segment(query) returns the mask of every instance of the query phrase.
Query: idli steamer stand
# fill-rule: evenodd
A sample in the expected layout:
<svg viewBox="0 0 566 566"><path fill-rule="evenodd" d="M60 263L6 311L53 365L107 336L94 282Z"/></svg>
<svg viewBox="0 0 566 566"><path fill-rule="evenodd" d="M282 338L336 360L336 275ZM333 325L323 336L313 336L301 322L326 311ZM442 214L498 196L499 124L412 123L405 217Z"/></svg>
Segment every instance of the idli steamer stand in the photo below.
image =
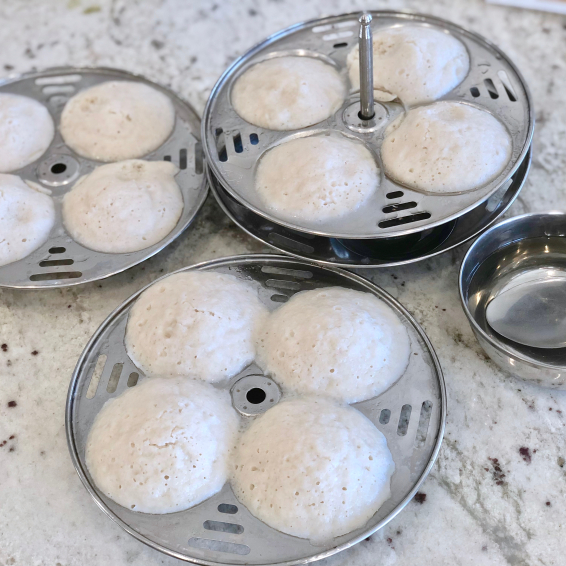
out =
<svg viewBox="0 0 566 566"><path fill-rule="evenodd" d="M143 289L119 306L102 324L87 345L76 366L67 396L66 421L67 440L73 463L84 485L102 511L134 537L155 549L185 561L203 565L274 565L287 566L310 563L346 549L363 540L394 518L411 500L430 471L438 454L443 436L446 416L446 395L443 375L434 350L423 330L404 307L383 290L360 276L340 269L282 256L255 254L215 260L185 268L178 272L202 270L232 274L258 289L260 298L269 310L275 309L297 292L321 287L338 286L371 293L391 307L407 329L411 343L409 364L402 377L382 395L353 405L370 419L385 436L396 466L391 485L391 496L364 527L317 546L308 541L279 532L251 515L235 497L229 484L214 496L186 511L162 515L139 513L120 506L100 492L91 478L85 463L85 445L93 421L105 402L137 384L143 373L128 357L124 343L128 313ZM254 363L221 387L230 392L234 406L246 422L275 405L282 396L277 383L264 375Z"/></svg>
<svg viewBox="0 0 566 566"><path fill-rule="evenodd" d="M45 105L55 122L55 136L48 150L35 162L13 173L26 181L31 181L51 191L56 211L56 221L47 242L23 259L0 267L0 287L30 289L61 288L99 280L121 272L153 256L178 237L192 222L206 199L207 187L203 166L199 117L193 109L169 90L140 76L115 69L62 67L6 79L0 85L0 93L11 93L30 97ZM62 199L78 179L104 163L91 160L77 154L65 144L59 131L60 116L67 100L81 90L111 80L120 80L141 82L165 94L174 105L176 116L174 131L161 146L141 159L171 161L180 168L175 178L183 195L184 209L174 229L160 242L139 251L128 253L104 253L88 249L72 239L65 229L62 220Z"/></svg>
<svg viewBox="0 0 566 566"><path fill-rule="evenodd" d="M338 111L326 121L298 131L273 131L249 124L236 113L230 102L231 89L238 77L251 66L266 59L289 55L314 57L344 71L346 67L346 57L357 41L358 14L348 14L320 19L294 25L271 36L234 62L217 82L207 103L202 123L202 136L210 186L221 207L234 222L250 235L273 248L296 257L342 267L382 267L415 262L451 249L478 235L495 222L510 206L522 188L529 170L531 155L530 149L534 127L534 112L529 90L517 68L496 46L480 36L444 20L430 16L386 11L371 11L373 29L409 24L433 27L453 35L466 46L470 59L470 71L460 85L440 99L469 104L492 113L507 127L512 139L512 156L504 171L488 185L463 194L439 195L422 193L401 185L382 174L381 186L374 197L357 211L321 227L295 221L289 222L279 219L266 209L254 189L255 170L263 154L275 145L305 135L338 132L361 141L375 154L382 170L379 154L386 127L405 110L399 101L373 103L373 117L369 118L373 99L369 17L360 27L360 76L361 92L352 92Z"/></svg>

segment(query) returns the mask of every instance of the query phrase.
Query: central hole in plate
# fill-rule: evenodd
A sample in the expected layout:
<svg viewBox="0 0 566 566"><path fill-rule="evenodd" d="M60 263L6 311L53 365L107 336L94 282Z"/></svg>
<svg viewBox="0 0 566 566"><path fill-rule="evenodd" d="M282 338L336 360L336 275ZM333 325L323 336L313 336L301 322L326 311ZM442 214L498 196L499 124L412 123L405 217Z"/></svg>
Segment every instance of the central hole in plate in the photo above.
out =
<svg viewBox="0 0 566 566"><path fill-rule="evenodd" d="M259 404L263 402L266 398L266 394L264 390L259 388L253 388L248 391L246 395L246 399L252 404Z"/></svg>
<svg viewBox="0 0 566 566"><path fill-rule="evenodd" d="M52 164L51 171L53 174L60 174L64 173L67 169L67 165L63 163L57 163L53 165Z"/></svg>

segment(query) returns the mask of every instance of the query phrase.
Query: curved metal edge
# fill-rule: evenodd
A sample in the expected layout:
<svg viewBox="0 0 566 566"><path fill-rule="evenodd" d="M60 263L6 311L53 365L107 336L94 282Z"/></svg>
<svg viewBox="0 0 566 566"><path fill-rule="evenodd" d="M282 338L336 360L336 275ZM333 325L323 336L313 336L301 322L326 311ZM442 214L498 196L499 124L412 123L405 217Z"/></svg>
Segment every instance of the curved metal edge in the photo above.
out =
<svg viewBox="0 0 566 566"><path fill-rule="evenodd" d="M124 272L144 262L153 257L184 234L194 221L201 210L209 193L209 187L206 174L204 174L200 186L201 196L197 204L194 215L187 222L173 239L165 241L142 259L131 262L122 267L103 276L82 279L78 281L70 280L62 280L67 282L52 285L12 285L4 284L0 279L0 288L24 290L54 290L83 285L106 279L113 276ZM42 77L48 74L56 74L62 72L78 72L103 71L129 75L135 78L141 79L166 91L171 97L176 99L180 104L186 106L189 110L197 124L201 121L198 114L191 104L182 98L170 89L138 73L134 73L122 69L111 67L81 66L83 67L63 66L59 67L49 67L43 70L11 75L0 80L0 87L25 78ZM198 140L202 142L201 133L202 129L197 127L193 133Z"/></svg>
<svg viewBox="0 0 566 566"><path fill-rule="evenodd" d="M284 254L301 260L313 262L319 265L330 267L335 267L345 269L377 269L407 265L435 257L441 254L454 249L475 238L491 228L509 209L513 204L519 195L526 181L529 174L532 162L532 150L526 155L527 163L527 168L518 188L509 202L490 222L474 233L444 248L441 246L436 250L430 253L405 260L400 261L375 264L351 264L336 262L331 262L324 260L317 260L284 250L254 234L241 224L227 208L218 194L213 181L210 176L213 174L208 166L206 168L207 182L211 193L220 207L233 223L250 236L265 245Z"/></svg>
<svg viewBox="0 0 566 566"><path fill-rule="evenodd" d="M495 349L506 356L510 355L522 362L535 368L541 368L553 370L558 369L563 369L563 366L557 366L538 361L533 365L533 361L527 358L521 353L515 350L511 352L504 348L484 331L476 321L469 310L465 295L463 284L463 274L464 268L470 256L476 249L482 245L484 237L488 237L491 230L510 224L520 219L538 216L562 216L566 222L566 213L558 210L552 211L527 213L509 218L498 223L482 234L470 247L463 259L460 268L458 278L458 287L461 304L468 321L474 332L476 332L484 339ZM475 274L479 266L477 267L471 275ZM525 380L531 383L533 380Z"/></svg>
<svg viewBox="0 0 566 566"><path fill-rule="evenodd" d="M137 540L154 549L182 561L203 566L218 566L224 563L193 559L164 547L148 539L130 527L111 512L100 498L92 489L77 454L78 452L74 440L74 429L72 419L72 411L75 391L85 360L93 346L107 327L122 311L130 306L144 291L161 280L181 272L221 266L239 260L249 264L259 260L275 260L296 263L302 263L308 266L329 270L339 274L365 287L373 292L377 290L380 297L400 311L407 319L426 346L432 359L438 380L441 398L441 412L438 432L433 451L428 464L411 491L382 521L351 540L324 552L302 559L283 562L259 564L255 566L299 566L329 557L355 545L382 528L400 513L413 498L431 470L439 454L445 431L447 411L447 394L443 372L437 355L431 342L421 326L405 307L386 291L360 275L332 266L324 266L312 261L295 259L288 256L272 254L241 254L202 262L176 270L161 277L150 283L135 293L110 313L92 336L83 350L73 373L67 395L65 413L65 425L67 444L73 465L83 485L103 513Z"/></svg>
<svg viewBox="0 0 566 566"><path fill-rule="evenodd" d="M534 104L530 90L522 74L509 57L495 44L481 35L443 18L417 12L408 11L400 12L392 10L370 10L373 16L397 17L405 19L421 18L424 24L432 20L437 25L456 29L464 35L469 35L486 44L495 51L506 61L516 74L526 95L529 111L529 125L523 148L517 159L515 164L509 172L506 179L483 197L480 201L441 221L424 226L407 229L398 234L386 234L382 236L375 234L357 238L364 239L375 239L407 235L416 233L426 228L431 228L453 220L472 210L486 200L500 188L517 170L523 162L531 146L535 125L535 115ZM294 24L269 36L252 47L242 55L237 58L222 74L212 89L204 109L201 124L201 133L204 155L215 176L230 195L242 204L257 214L268 220L297 231L305 231L305 229L280 219L276 219L269 214L257 208L241 198L224 180L208 147L207 127L210 120L212 103L223 84L244 59L248 58L277 40L290 34L299 29L316 24L323 25L337 19L349 17L356 17L362 12L349 12L342 14L308 20ZM309 233L330 238L352 238L352 235L334 234L316 231L309 231Z"/></svg>

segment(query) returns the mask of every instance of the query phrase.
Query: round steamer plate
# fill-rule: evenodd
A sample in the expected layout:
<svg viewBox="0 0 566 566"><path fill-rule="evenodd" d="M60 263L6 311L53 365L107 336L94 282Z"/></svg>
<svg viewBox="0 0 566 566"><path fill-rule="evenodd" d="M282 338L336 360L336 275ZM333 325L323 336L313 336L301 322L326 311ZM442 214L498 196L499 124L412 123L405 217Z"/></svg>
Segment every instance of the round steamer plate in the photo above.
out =
<svg viewBox="0 0 566 566"><path fill-rule="evenodd" d="M495 193L473 210L448 223L420 233L391 239L346 241L294 231L270 221L248 209L232 197L222 188L209 169L207 170L210 188L218 203L232 221L251 236L280 252L302 259L326 265L348 268L368 268L389 267L417 262L440 254L456 247L476 237L492 225L506 212L516 199L525 183L531 164L531 151L529 151L523 162L511 178Z"/></svg>
<svg viewBox="0 0 566 566"><path fill-rule="evenodd" d="M230 93L235 80L250 66L264 60L285 55L310 56L334 65L346 76L346 57L357 42L359 12L310 21L292 26L271 36L235 61L222 76L214 88L206 106L202 123L202 134L207 162L222 186L233 198L258 215L287 228L321 236L340 238L390 238L419 232L448 222L474 209L504 185L524 160L531 142L534 126L534 110L528 89L521 75L514 65L496 46L480 36L447 21L429 16L385 11L372 11L374 32L382 28L410 24L436 28L453 35L466 46L470 57L470 71L461 84L441 99L470 104L492 113L506 126L512 138L512 157L503 172L488 185L471 192L447 196L422 193L397 184L382 174L381 186L374 196L358 210L341 218L320 224L282 220L266 209L254 188L254 179L258 161L267 150L286 141L307 135L338 132L363 142L371 149L383 171L379 154L386 126L404 111L400 103L376 104L376 117L371 133L362 133L357 115L360 94L351 93L342 107L326 121L298 131L273 131L249 124L236 113L230 102ZM406 208L397 209L386 196L401 191Z"/></svg>
<svg viewBox="0 0 566 566"><path fill-rule="evenodd" d="M0 267L0 287L39 289L72 286L105 278L125 270L153 256L179 236L191 223L208 195L203 167L199 117L191 107L170 91L140 76L109 68L77 68L65 67L46 70L8 79L0 84L0 93L12 93L30 97L42 103L52 115L56 129L54 139L45 154L32 164L11 173L39 184L44 188L51 190L56 210L56 220L48 241L34 252L21 260ZM176 119L174 131L162 146L142 158L150 161L165 160L172 161L181 169L175 178L183 194L184 209L176 226L164 239L154 245L136 252L119 254L103 253L88 249L72 239L63 226L61 209L63 196L70 190L78 179L104 163L81 157L65 144L59 131L60 116L67 100L79 91L110 80L124 80L144 83L167 95L175 107Z"/></svg>
<svg viewBox="0 0 566 566"><path fill-rule="evenodd" d="M67 439L73 463L86 488L103 511L134 537L154 548L176 558L202 565L239 564L264 565L269 564L288 565L303 564L332 555L361 541L383 526L401 511L414 495L429 472L437 456L443 436L446 412L445 384L437 357L426 335L409 313L387 293L358 275L282 256L268 255L248 255L216 260L188 267L179 271L204 270L232 274L256 287L264 304L272 311L298 291L330 286L340 286L372 293L388 304L405 324L410 336L412 349L409 366L398 382L379 397L353 405L369 418L385 435L395 463L391 497L365 526L322 546L314 546L308 541L276 531L251 515L235 497L229 484L208 500L186 511L165 515L152 515L134 512L118 505L101 493L93 482L85 464L85 445L93 420L107 400L134 386L143 374L130 360L123 345L128 312L142 291L134 295L114 311L94 334L78 361L69 389L66 408ZM279 390L273 380L265 378L257 366L252 364L223 387L232 392L232 401L246 422L273 405L279 398ZM269 393L262 403L248 395L249 390L262 388Z"/></svg>

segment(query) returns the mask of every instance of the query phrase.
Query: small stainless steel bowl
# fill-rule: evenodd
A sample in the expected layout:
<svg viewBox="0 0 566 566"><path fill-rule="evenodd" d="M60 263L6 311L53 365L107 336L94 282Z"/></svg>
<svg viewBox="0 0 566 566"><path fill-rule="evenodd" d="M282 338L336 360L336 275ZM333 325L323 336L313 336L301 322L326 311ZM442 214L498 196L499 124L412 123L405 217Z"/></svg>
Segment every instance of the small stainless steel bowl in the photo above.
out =
<svg viewBox="0 0 566 566"><path fill-rule="evenodd" d="M550 349L525 346L507 339L494 331L486 321L486 308L490 301L511 278L527 270L544 267L566 268L566 214L561 212L526 214L511 218L494 226L477 239L464 257L459 276L459 290L464 311L481 346L494 362L509 374L545 387L566 389L566 348Z"/></svg>

